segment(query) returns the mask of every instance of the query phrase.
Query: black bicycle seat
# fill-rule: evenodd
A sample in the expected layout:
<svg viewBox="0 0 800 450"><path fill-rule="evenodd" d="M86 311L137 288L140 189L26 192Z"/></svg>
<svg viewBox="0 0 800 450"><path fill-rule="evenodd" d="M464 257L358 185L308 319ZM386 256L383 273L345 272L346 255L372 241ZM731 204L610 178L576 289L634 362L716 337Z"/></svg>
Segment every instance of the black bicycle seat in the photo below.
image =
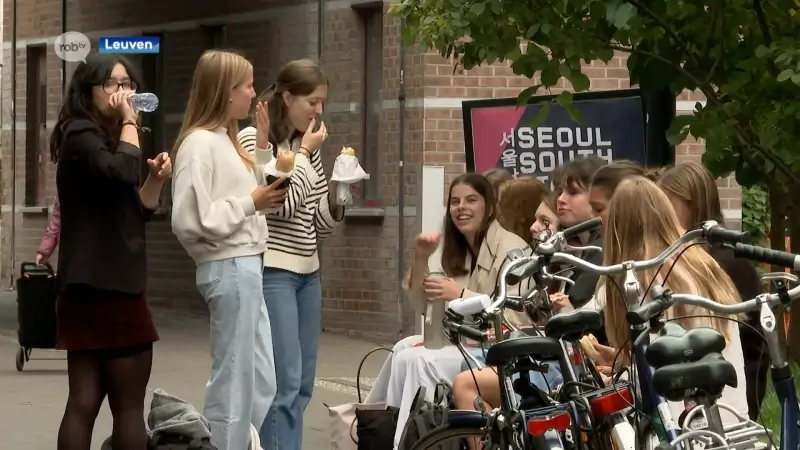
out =
<svg viewBox="0 0 800 450"><path fill-rule="evenodd" d="M559 341L548 337L532 336L525 336L502 341L490 347L486 354L486 364L490 366L500 366L512 361L518 357L529 356L536 360L553 361L559 361L563 355L563 349Z"/></svg>
<svg viewBox="0 0 800 450"><path fill-rule="evenodd" d="M593 310L575 310L570 312L557 314L551 317L547 322L545 328L545 334L549 337L556 339L564 339L570 341L577 341L586 334L598 331L603 327L603 319L600 312Z"/></svg>
<svg viewBox="0 0 800 450"><path fill-rule="evenodd" d="M654 391L668 400L673 401L681 401L687 397L687 391L700 390L712 396L720 396L725 386L737 387L738 383L736 371L733 365L724 359L720 353L711 353L697 361L665 366L655 370L652 381Z"/></svg>
<svg viewBox="0 0 800 450"><path fill-rule="evenodd" d="M726 346L725 339L719 332L710 328L696 328L689 331L681 330L681 334L670 334L657 337L649 346L644 354L648 364L655 368L681 363L698 361L709 354L722 352Z"/></svg>

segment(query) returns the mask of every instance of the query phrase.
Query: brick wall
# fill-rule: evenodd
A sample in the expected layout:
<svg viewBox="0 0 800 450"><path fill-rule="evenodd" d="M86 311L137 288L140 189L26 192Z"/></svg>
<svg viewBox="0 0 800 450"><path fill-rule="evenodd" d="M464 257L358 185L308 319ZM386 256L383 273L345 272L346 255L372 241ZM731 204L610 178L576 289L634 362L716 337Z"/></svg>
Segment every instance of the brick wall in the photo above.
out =
<svg viewBox="0 0 800 450"><path fill-rule="evenodd" d="M345 223L322 246L324 327L364 336L385 338L412 331L410 312L401 295L398 282L398 248L404 249L405 262L410 260L409 244L417 229L418 170L423 163L446 166L448 181L464 170L463 135L460 106L461 99L515 96L532 82L512 75L506 66L485 67L454 75L452 65L433 55L413 49L405 53L405 127L401 130L399 23L384 14L380 39L382 48L379 98L364 98L368 90L364 70L367 18L371 4L356 0L326 0L324 14L323 63L331 82L330 97L326 105L325 120L332 134L324 150L326 170L330 169L341 145L357 147L363 163L370 165L374 182L369 194L361 184L353 188L358 206L349 210ZM170 148L179 127L194 65L208 38L199 25L225 25L225 47L240 50L255 64L257 88L262 89L272 82L281 64L295 58L318 56L317 1L232 0L225 2L174 0L142 0L135 9L118 3L68 0L68 30L86 33L95 40L101 35L133 35L141 33L162 33L163 84L159 90L163 112L164 150ZM0 286L7 288L15 275L10 271L22 261L32 259L47 222L47 206L52 204L54 189L54 167L44 160L47 201L37 206L25 206L26 104L27 45L47 43L47 123L52 128L60 100L60 63L51 47L60 30L59 0L20 2L18 10L16 152L11 147L11 0L5 0L2 142L2 238L0 242ZM148 252L150 267L150 300L155 304L200 310L205 309L194 289L194 266L172 236L166 216L161 216L148 226ZM607 67L595 64L586 68L594 90L628 87L623 58L617 58ZM379 104L377 144L368 144L364 123L367 101ZM738 189L732 181L721 180L726 209L740 209ZM678 148L678 160L699 158L703 144L687 143ZM403 131L404 207L400 212L398 168L401 160L400 132ZM12 184L16 184L16 202L12 201ZM404 227L402 244L399 237L401 219Z"/></svg>

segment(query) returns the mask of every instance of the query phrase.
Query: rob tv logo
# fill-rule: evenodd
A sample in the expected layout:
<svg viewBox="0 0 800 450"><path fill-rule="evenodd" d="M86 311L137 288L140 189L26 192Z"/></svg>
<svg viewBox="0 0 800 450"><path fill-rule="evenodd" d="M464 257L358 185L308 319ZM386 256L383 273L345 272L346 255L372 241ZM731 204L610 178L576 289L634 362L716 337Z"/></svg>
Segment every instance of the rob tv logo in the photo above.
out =
<svg viewBox="0 0 800 450"><path fill-rule="evenodd" d="M99 53L152 54L159 53L160 47L160 41L158 36L137 36L133 37L101 37L99 40Z"/></svg>

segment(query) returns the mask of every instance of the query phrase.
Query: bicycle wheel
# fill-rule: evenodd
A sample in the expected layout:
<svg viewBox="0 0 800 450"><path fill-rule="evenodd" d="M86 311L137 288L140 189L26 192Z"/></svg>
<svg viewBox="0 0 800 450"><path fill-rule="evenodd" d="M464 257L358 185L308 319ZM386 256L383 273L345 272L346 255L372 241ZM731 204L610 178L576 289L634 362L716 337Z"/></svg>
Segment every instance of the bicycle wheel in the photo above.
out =
<svg viewBox="0 0 800 450"><path fill-rule="evenodd" d="M437 450L444 444L451 444L457 441L463 441L467 439L478 438L482 438L485 434L482 428L478 427L458 426L448 424L433 430L413 444L411 450ZM501 448L499 444L490 444L481 450L496 450ZM467 448L465 444L461 448Z"/></svg>

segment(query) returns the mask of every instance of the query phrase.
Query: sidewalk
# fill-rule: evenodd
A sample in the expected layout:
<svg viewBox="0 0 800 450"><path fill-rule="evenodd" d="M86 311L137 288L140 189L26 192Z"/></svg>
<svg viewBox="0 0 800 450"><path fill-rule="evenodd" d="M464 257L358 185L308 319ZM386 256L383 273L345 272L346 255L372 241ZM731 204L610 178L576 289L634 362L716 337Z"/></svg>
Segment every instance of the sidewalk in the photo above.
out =
<svg viewBox="0 0 800 450"><path fill-rule="evenodd" d="M15 292L1 291L0 296L0 383L3 387L3 401L0 405L0 449L51 450L55 447L58 429L67 397L66 364L63 351L34 350L31 358L59 358L51 360L30 360L21 373L15 370L15 358L18 347L16 336L17 320ZM161 388L202 408L204 389L210 367L208 344L208 323L205 317L193 315L183 315L174 311L158 310L154 312L162 339L156 344L153 371L148 392ZM327 333L320 342L315 395L305 415L304 438L304 450L328 450L328 415L323 403L334 405L356 401L355 378L358 363L367 352L379 345ZM93 449L99 449L102 441L111 434L111 415L104 405L96 424ZM368 391L383 362L384 354L375 354L366 361L362 375L363 390Z"/></svg>

